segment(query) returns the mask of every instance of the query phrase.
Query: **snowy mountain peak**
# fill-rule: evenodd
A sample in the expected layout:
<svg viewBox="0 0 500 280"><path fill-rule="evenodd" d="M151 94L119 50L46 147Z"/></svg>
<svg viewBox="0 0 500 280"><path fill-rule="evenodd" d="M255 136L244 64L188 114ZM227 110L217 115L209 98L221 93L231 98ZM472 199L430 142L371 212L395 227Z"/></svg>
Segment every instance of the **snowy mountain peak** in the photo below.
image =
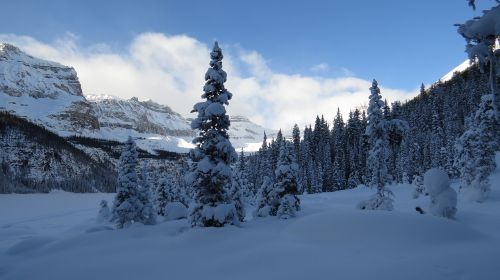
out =
<svg viewBox="0 0 500 280"><path fill-rule="evenodd" d="M471 66L470 62L471 61L467 59L459 65L457 66L445 75L439 80L442 82L446 82L452 79L454 74L457 72L462 72L469 68Z"/></svg>
<svg viewBox="0 0 500 280"><path fill-rule="evenodd" d="M35 58L23 52L15 46L3 43L0 46L0 83L2 87L1 91L8 95L18 97L24 95L28 95L34 98L50 98L54 99L62 95L66 95L83 96L81 86L75 70L71 67L64 66L57 63Z"/></svg>
<svg viewBox="0 0 500 280"><path fill-rule="evenodd" d="M21 53L20 49L13 45L6 43L0 43L0 52L3 54L12 53L19 54Z"/></svg>
<svg viewBox="0 0 500 280"><path fill-rule="evenodd" d="M26 118L32 121L43 125L57 133L76 132L86 129L98 129L98 123L90 106L83 96L80 82L74 69L57 63L35 58L25 53L15 46L3 43L0 47L0 110L5 110Z"/></svg>
<svg viewBox="0 0 500 280"><path fill-rule="evenodd" d="M141 101L136 97L127 100L112 96L106 95L100 96L90 95L85 97L91 102L98 118L101 128L111 129L118 133L115 129L132 129L140 133L146 133L157 134L167 136L193 136L194 132L187 121L169 107L165 105L161 105L151 100Z"/></svg>

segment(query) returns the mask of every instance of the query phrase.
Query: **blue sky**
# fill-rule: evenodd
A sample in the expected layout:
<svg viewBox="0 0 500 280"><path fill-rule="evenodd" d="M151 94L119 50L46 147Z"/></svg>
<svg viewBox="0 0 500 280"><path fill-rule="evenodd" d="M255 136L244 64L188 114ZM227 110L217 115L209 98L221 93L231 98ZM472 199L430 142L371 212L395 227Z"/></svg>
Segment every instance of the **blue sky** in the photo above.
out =
<svg viewBox="0 0 500 280"><path fill-rule="evenodd" d="M121 1L67 1L31 1L18 0L3 2L2 7L2 28L5 32L32 36L42 41L51 41L67 32L75 33L82 44L106 43L118 49L136 34L147 31L160 32L168 34L186 34L207 43L216 38L228 44L236 44L259 51L269 62L271 68L287 73L307 73L312 66L326 62L332 69L322 75L336 75L342 68L347 69L359 77L368 78L376 77L388 86L411 89L422 81L428 83L433 81L464 60L464 43L455 30L454 23L460 23L476 14L466 5L466 1L448 0L396 1L392 0L340 1ZM478 2L487 7L492 1L483 0Z"/></svg>
<svg viewBox="0 0 500 280"><path fill-rule="evenodd" d="M473 11L464 0L437 0L401 1L388 0L344 1L216 1L93 1L37 1L15 0L2 3L2 34L26 36L55 48L57 42L71 34L71 42L80 52L100 46L116 55L129 53L121 58L130 56L132 42L146 33L163 34L169 38L184 35L207 47L215 38L235 53L242 49L246 55L255 52L248 67L239 67L241 77L257 76L252 70L257 62L274 74L322 79L351 76L368 81L375 77L385 87L409 92L415 90L421 82L428 84L435 81L466 59L464 51L464 41L457 33L453 23L461 23L493 5L494 1L486 0L478 1L478 11ZM68 59L64 56L59 56L64 64L73 63L80 74L78 61ZM233 60L235 66L242 60L246 63L248 56L240 56ZM87 75L83 72L82 83L89 83ZM263 111L270 110L265 106L261 106ZM266 115L256 118L262 121ZM41 54L45 58L55 57ZM280 124L268 124L275 127Z"/></svg>

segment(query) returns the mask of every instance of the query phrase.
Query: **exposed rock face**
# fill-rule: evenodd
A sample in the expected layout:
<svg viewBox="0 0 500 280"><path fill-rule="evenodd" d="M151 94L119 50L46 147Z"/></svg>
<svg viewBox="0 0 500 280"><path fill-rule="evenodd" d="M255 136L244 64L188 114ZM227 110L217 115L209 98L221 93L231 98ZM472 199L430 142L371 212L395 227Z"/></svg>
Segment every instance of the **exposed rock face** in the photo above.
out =
<svg viewBox="0 0 500 280"><path fill-rule="evenodd" d="M249 142L253 142L260 143L262 140L265 131L269 138L275 137L276 133L276 130L266 129L261 126L250 121L247 117L236 115L230 117L231 126L229 132L230 138L236 140L245 140Z"/></svg>
<svg viewBox="0 0 500 280"><path fill-rule="evenodd" d="M167 106L156 103L150 100L146 101L140 101L135 97L128 100L125 100L109 96L87 96L87 100L91 101L99 120L100 127L107 128L122 128L135 130L140 133L144 133L157 134L167 136L194 136L195 132L191 129L187 120Z"/></svg>
<svg viewBox="0 0 500 280"><path fill-rule="evenodd" d="M71 67L67 67L54 62L50 62L35 58L26 54L13 45L7 44L0 44L0 82L2 91L6 94L18 97L24 95L28 95L34 98L50 98L54 99L63 94L68 94L78 96L83 96L81 86L75 70Z"/></svg>
<svg viewBox="0 0 500 280"><path fill-rule="evenodd" d="M92 108L83 96L80 82L74 69L57 63L35 58L23 52L13 45L5 44L0 44L0 109L6 110L25 117L35 122L43 125L54 131L79 132L85 129L95 130L99 128L97 119Z"/></svg>

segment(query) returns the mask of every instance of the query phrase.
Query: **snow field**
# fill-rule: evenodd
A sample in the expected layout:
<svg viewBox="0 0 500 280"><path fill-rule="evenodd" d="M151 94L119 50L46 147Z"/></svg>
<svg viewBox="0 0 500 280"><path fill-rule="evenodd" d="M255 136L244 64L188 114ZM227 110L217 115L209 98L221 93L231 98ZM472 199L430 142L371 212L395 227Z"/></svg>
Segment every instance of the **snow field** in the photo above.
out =
<svg viewBox="0 0 500 280"><path fill-rule="evenodd" d="M101 199L112 200L114 194L84 194L62 193L19 195L0 195L0 279L156 279L160 278L181 279L448 279L495 279L500 273L500 267L495 263L500 257L500 177L498 171L492 178L493 190L489 200L483 203L474 203L459 194L456 220L417 214L414 209L418 205L428 211L429 197L411 198L413 185L398 185L389 187L395 194L394 211L361 211L355 209L355 204L376 191L363 187L345 191L301 196L303 210L293 219L281 220L274 217L250 219L239 227L229 226L222 228L191 228L186 220L160 221L156 226L135 226L122 230L114 230L112 225L102 225L95 222Z"/></svg>

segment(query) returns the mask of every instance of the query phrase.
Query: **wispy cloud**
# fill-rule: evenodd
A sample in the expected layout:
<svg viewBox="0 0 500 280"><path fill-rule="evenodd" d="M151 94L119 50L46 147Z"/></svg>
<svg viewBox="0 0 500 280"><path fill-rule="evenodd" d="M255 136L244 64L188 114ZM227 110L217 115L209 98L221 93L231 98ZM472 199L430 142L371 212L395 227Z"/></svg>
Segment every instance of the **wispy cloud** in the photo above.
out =
<svg viewBox="0 0 500 280"><path fill-rule="evenodd" d="M324 62L313 66L312 68L311 66L311 71L316 72L322 72L326 71L330 69L330 67L328 63L324 63Z"/></svg>
<svg viewBox="0 0 500 280"><path fill-rule="evenodd" d="M73 66L77 71L85 94L107 94L126 98L135 97L151 99L170 106L181 114L187 115L194 103L199 101L204 82L203 77L208 66L210 46L186 35L169 36L158 33L142 33L135 37L126 48L124 52L115 51L108 45L101 43L86 47L79 46L78 37L72 34L67 34L53 43L43 43L31 37L8 34L0 34L0 41L13 43L31 55ZM291 75L276 72L269 68L265 58L255 50L243 50L222 44L225 56L224 67L228 75L227 87L234 95L228 110L230 114L239 114L247 116L254 121L268 127L289 129L294 122L302 125L312 122L316 114L323 114L328 120L332 119L338 107L345 115L351 109L367 103L371 81L356 78L346 69L341 71L338 78L327 78L319 76ZM415 95L417 91L382 88L382 95L390 101L406 99ZM319 68L334 70L327 64L317 64Z"/></svg>

